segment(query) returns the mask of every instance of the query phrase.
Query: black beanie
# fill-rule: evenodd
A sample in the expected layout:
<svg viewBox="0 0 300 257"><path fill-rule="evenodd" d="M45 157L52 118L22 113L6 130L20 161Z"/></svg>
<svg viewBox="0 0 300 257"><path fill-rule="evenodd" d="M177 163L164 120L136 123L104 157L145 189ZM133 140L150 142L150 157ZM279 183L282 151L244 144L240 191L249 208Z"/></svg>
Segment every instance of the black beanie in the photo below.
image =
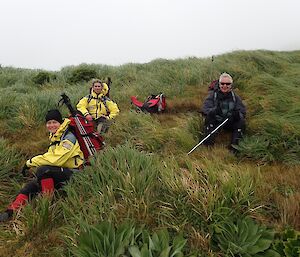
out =
<svg viewBox="0 0 300 257"><path fill-rule="evenodd" d="M45 120L46 118L46 122L50 120L55 120L59 122L60 123L62 123L62 116L59 110L55 109L51 110L50 109L46 115Z"/></svg>

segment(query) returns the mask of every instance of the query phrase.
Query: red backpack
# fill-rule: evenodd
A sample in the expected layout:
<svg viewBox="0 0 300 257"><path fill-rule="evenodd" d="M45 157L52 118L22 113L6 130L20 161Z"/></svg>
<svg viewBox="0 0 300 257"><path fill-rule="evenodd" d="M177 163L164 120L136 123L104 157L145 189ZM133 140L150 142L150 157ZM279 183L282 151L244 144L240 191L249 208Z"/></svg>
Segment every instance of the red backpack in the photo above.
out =
<svg viewBox="0 0 300 257"><path fill-rule="evenodd" d="M81 114L76 114L76 116L70 116L69 118L71 121L69 125L69 129L75 136L78 141L80 148L84 155L85 161L87 163L89 163L89 158L90 156L94 156L96 152L100 151L103 147L104 138L96 131L95 131L93 122L87 122L87 121L84 116L80 115Z"/></svg>
<svg viewBox="0 0 300 257"><path fill-rule="evenodd" d="M219 86L219 80L215 80L211 82L208 87L208 90L217 90Z"/></svg>
<svg viewBox="0 0 300 257"><path fill-rule="evenodd" d="M93 122L88 122L84 116L80 114L78 114L71 104L69 97L64 93L60 96L63 98L59 101L66 105L71 113L71 115L69 118L71 122L70 122L68 130L72 132L75 136L78 141L80 148L84 155L85 160L85 164L90 164L89 159L90 156L94 156L97 152L103 149L104 143L104 138L95 130Z"/></svg>
<svg viewBox="0 0 300 257"><path fill-rule="evenodd" d="M166 108L166 98L164 94L162 93L161 93L157 95L152 95L148 96L148 97L144 103L141 102L137 100L138 99L134 96L131 97L131 102L139 109L144 112L155 113L159 113L163 112Z"/></svg>

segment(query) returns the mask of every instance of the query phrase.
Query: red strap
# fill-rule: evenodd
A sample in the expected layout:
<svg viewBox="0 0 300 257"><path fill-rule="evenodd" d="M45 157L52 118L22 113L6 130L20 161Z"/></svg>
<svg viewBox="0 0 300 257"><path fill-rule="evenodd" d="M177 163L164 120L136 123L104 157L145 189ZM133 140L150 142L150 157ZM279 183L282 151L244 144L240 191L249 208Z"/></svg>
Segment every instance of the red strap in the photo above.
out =
<svg viewBox="0 0 300 257"><path fill-rule="evenodd" d="M21 206L25 205L28 200L28 196L24 194L21 194L17 195L16 199L11 204L8 208L8 209L12 210L16 210L20 208Z"/></svg>
<svg viewBox="0 0 300 257"><path fill-rule="evenodd" d="M138 107L140 107L140 109L143 105L143 103L137 100L138 99L134 96L131 96L131 102Z"/></svg>
<svg viewBox="0 0 300 257"><path fill-rule="evenodd" d="M148 101L149 104L150 102L149 107L152 107L156 105L160 99L158 98L154 99L152 99Z"/></svg>
<svg viewBox="0 0 300 257"><path fill-rule="evenodd" d="M42 179L41 181L42 193L52 193L54 190L54 180L52 178L48 178L46 179Z"/></svg>

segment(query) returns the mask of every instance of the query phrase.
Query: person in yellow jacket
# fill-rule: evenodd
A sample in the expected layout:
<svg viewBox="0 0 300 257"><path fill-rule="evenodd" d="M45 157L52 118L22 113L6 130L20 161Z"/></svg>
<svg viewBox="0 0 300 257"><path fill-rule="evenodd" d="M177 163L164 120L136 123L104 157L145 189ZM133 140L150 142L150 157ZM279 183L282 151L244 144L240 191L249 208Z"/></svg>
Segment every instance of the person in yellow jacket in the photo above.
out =
<svg viewBox="0 0 300 257"><path fill-rule="evenodd" d="M106 95L108 93L109 89L106 83L104 83L97 79L92 81L92 85L90 94L82 98L77 105L77 110L85 116L88 121L94 121L98 132L102 134L107 132L114 119L119 113L119 109L116 103L109 99Z"/></svg>
<svg viewBox="0 0 300 257"><path fill-rule="evenodd" d="M61 188L71 177L73 173L79 171L84 161L84 157L77 140L75 136L68 128L70 121L68 118L63 120L61 114L57 109L48 111L46 117L46 127L50 133L49 140L50 138L50 145L47 152L41 155L38 155L26 161L26 162L22 170L23 175L25 175L27 170L33 167L37 167L36 172L33 180L28 183L22 188L14 201L9 206L6 211L0 214L0 221L5 221L12 217L14 211L25 205L29 198L40 192L50 194L56 189Z"/></svg>

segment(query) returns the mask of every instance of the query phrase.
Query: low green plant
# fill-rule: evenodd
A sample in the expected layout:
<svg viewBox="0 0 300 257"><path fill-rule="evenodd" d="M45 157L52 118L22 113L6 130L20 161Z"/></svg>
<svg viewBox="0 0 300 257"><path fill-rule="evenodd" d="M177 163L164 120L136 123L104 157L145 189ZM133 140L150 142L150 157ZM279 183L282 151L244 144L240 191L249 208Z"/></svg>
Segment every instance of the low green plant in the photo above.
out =
<svg viewBox="0 0 300 257"><path fill-rule="evenodd" d="M130 256L135 257L151 257L149 256L158 257L180 257L184 256L183 249L185 245L187 240L180 234L174 237L173 241L171 243L169 232L165 229L154 232L151 236L147 231L143 230L141 239L137 243L137 245L133 245L129 247Z"/></svg>
<svg viewBox="0 0 300 257"><path fill-rule="evenodd" d="M134 244L135 234L136 233L135 228L132 224L127 223L122 225L117 228L111 223L106 221L96 225L92 226L87 225L84 229L84 232L80 233L77 240L77 244L72 250L72 254L79 257L92 256L98 256L115 257L124 256L127 249L130 245Z"/></svg>
<svg viewBox="0 0 300 257"><path fill-rule="evenodd" d="M281 257L278 253L271 249L270 248L273 241L274 236L274 232L271 230L254 222L251 218L247 217L239 218L235 221L229 218L218 224L213 226L212 244L217 247L227 256L233 256L231 257L239 256L243 257L260 256L266 256Z"/></svg>
<svg viewBox="0 0 300 257"><path fill-rule="evenodd" d="M182 251L186 243L186 239L183 238L181 234L174 237L172 241L171 240L169 232L165 229L160 230L151 234L146 229L138 228L131 223L124 223L117 227L110 222L106 221L95 225L83 225L75 244L71 251L74 256L83 257L88 256L123 257L129 256L136 257L179 257L184 256L183 251Z"/></svg>
<svg viewBox="0 0 300 257"><path fill-rule="evenodd" d="M277 251L280 255L282 257L299 257L300 255L300 232L290 228L282 232L283 233L278 233L277 237L273 245L273 249Z"/></svg>

